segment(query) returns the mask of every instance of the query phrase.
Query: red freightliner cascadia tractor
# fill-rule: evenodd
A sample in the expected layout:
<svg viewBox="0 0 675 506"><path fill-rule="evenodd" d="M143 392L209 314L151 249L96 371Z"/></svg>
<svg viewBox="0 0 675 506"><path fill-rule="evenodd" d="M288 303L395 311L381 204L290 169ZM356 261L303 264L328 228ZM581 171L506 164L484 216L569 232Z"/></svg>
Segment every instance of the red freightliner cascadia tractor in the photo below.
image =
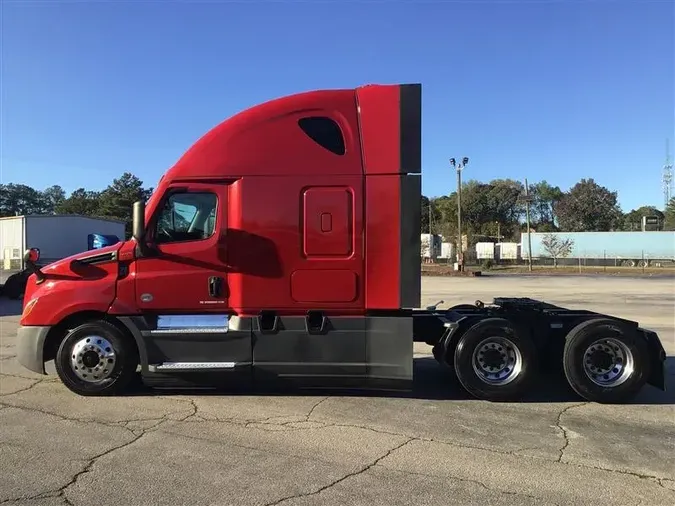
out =
<svg viewBox="0 0 675 506"><path fill-rule="evenodd" d="M413 342L432 344L436 360L452 369L462 386L477 399L513 400L527 394L549 357L561 365L571 387L584 399L602 402L624 402L648 383L664 390L665 351L657 335L634 322L585 310L569 310L531 299L497 298L491 303L420 309L421 89L419 83L313 91L275 99L239 113L207 132L164 174L148 203L136 202L133 211L133 238L92 252L84 252L40 268L36 250L27 251L28 278L17 343L19 363L33 371L45 374L45 362L53 360L61 381L80 396L121 393L139 373L146 385L217 385L231 384L389 389L410 389L413 378Z"/></svg>

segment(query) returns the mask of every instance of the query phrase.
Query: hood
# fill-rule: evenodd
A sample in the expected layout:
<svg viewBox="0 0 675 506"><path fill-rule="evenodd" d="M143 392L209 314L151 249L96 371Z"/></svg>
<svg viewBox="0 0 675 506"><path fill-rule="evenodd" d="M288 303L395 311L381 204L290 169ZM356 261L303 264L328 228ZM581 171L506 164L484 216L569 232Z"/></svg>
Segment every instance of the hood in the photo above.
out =
<svg viewBox="0 0 675 506"><path fill-rule="evenodd" d="M48 278L53 276L84 277L95 276L94 271L106 264L117 262L118 253L124 244L124 240L116 244L89 251L81 252L54 262L45 266L41 269Z"/></svg>

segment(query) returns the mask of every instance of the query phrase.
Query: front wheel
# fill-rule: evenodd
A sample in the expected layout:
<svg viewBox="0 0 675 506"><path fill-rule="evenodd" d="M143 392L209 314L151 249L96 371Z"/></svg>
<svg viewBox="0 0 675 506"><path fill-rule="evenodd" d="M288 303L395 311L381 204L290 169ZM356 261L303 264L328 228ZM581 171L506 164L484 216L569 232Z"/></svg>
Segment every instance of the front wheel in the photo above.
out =
<svg viewBox="0 0 675 506"><path fill-rule="evenodd" d="M454 369L460 383L470 394L479 399L494 401L514 400L523 396L530 388L536 374L536 348L528 337L520 334L510 321L500 318L491 318L479 322L465 332L455 348L454 359Z"/></svg>
<svg viewBox="0 0 675 506"><path fill-rule="evenodd" d="M566 378L573 390L586 400L603 403L622 403L633 397L645 384L650 372L649 354L646 342L632 330L613 319L599 318L583 322L570 331L566 338L563 356L563 365Z"/></svg>
<svg viewBox="0 0 675 506"><path fill-rule="evenodd" d="M60 345L55 358L55 366L58 376L67 388L78 395L87 396L99 396L119 393L127 387L134 378L138 363L138 354L134 341L114 325L106 321L100 320L82 324L70 331Z"/></svg>

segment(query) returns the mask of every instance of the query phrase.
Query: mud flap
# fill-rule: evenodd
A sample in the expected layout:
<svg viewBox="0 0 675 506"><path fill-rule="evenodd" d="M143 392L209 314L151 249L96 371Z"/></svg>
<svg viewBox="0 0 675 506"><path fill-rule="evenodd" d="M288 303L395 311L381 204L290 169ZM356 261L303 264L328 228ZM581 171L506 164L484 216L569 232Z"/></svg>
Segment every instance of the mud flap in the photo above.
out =
<svg viewBox="0 0 675 506"><path fill-rule="evenodd" d="M651 362L651 373L647 381L647 383L663 391L666 391L665 378L665 370L666 352L656 332L641 328L639 330L642 334L647 342L649 350L649 354Z"/></svg>

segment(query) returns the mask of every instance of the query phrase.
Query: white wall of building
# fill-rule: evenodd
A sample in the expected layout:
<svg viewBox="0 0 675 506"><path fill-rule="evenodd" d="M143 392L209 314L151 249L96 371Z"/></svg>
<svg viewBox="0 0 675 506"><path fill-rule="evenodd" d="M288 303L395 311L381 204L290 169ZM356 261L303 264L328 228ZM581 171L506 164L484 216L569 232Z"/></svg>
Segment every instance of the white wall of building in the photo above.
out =
<svg viewBox="0 0 675 506"><path fill-rule="evenodd" d="M117 221L70 215L55 215L51 216L23 216L4 218L0 218L0 269L20 269L22 265L22 257L25 250L31 247L40 248L41 263L46 263L70 256L87 250L88 246L87 238L89 234L115 235L124 241L125 235L125 224Z"/></svg>
<svg viewBox="0 0 675 506"><path fill-rule="evenodd" d="M41 262L49 262L70 256L80 252L86 251L88 247L87 238L89 234L96 233L108 235L115 235L123 241L125 236L125 224L120 222L77 216L57 216L26 216L26 248L36 247L40 249Z"/></svg>
<svg viewBox="0 0 675 506"><path fill-rule="evenodd" d="M23 242L24 220L23 216L0 218L0 268L7 270L21 268L21 260L24 250Z"/></svg>

